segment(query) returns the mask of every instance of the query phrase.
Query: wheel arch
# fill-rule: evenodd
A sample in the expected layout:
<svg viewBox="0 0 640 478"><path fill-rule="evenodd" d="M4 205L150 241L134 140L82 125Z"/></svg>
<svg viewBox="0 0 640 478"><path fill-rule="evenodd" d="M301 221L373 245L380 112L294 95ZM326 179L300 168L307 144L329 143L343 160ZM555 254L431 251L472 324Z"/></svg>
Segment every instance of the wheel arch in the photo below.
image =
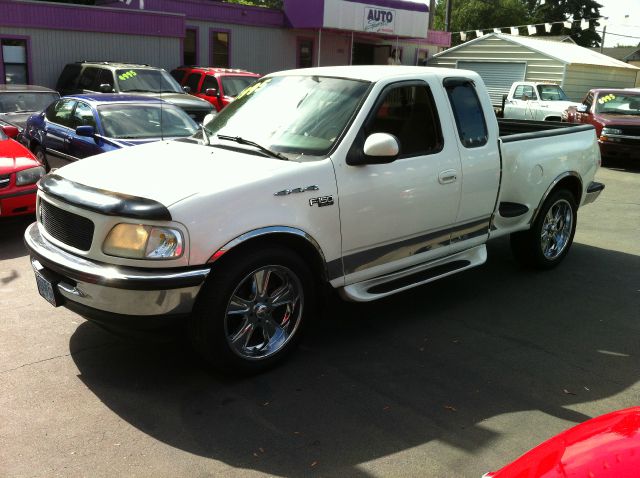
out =
<svg viewBox="0 0 640 478"><path fill-rule="evenodd" d="M247 232L230 241L215 252L208 261L215 268L217 264L231 256L246 250L269 245L277 245L289 248L299 254L311 268L314 276L325 282L342 274L336 270L336 261L327 262L323 252L317 241L309 234L299 229L286 226L272 226Z"/></svg>
<svg viewBox="0 0 640 478"><path fill-rule="evenodd" d="M576 206L579 207L582 198L583 184L581 176L576 171L568 171L561 174L552 182L543 195L529 223L535 222L542 207L547 198L553 193L561 189L568 190L574 197L576 201Z"/></svg>

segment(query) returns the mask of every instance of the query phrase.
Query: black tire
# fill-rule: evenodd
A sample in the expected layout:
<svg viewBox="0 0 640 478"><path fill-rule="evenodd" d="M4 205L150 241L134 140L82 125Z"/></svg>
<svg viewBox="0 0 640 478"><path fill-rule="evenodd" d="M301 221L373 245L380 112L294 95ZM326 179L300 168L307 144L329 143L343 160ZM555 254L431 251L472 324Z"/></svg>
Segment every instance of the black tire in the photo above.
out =
<svg viewBox="0 0 640 478"><path fill-rule="evenodd" d="M550 269L556 267L566 256L572 244L577 224L577 212L576 199L568 190L560 189L551 194L544 202L535 221L529 230L511 234L511 249L516 259L523 265L539 269Z"/></svg>
<svg viewBox="0 0 640 478"><path fill-rule="evenodd" d="M294 349L299 340L304 323L309 321L318 306L313 275L306 263L293 251L278 246L266 246L265 248L244 250L221 259L221 264L215 266L200 292L189 325L189 337L196 351L213 367L227 374L253 374L266 370L282 360ZM269 272L263 292L258 289L255 284L266 276ZM286 287L289 292L280 297L282 305L273 302Z"/></svg>
<svg viewBox="0 0 640 478"><path fill-rule="evenodd" d="M46 172L50 172L50 167L46 158L46 155L43 148L38 144L37 144L31 148L32 152L40 164L40 165L44 167Z"/></svg>

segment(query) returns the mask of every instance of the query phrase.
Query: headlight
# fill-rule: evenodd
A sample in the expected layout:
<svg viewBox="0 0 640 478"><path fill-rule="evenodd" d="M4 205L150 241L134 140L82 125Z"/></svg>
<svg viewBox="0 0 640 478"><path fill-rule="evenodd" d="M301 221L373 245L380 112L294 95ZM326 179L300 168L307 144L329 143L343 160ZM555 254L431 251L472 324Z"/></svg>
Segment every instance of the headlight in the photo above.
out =
<svg viewBox="0 0 640 478"><path fill-rule="evenodd" d="M40 179L44 176L45 172L44 168L40 166L20 171L16 173L16 185L19 186L25 185L34 184Z"/></svg>
<svg viewBox="0 0 640 478"><path fill-rule="evenodd" d="M610 128L606 127L602 129L601 135L622 135L622 130L615 128Z"/></svg>
<svg viewBox="0 0 640 478"><path fill-rule="evenodd" d="M183 240L181 232L172 228L120 223L116 225L109 233L103 245L103 252L108 255L138 259L172 259L180 257L183 252Z"/></svg>

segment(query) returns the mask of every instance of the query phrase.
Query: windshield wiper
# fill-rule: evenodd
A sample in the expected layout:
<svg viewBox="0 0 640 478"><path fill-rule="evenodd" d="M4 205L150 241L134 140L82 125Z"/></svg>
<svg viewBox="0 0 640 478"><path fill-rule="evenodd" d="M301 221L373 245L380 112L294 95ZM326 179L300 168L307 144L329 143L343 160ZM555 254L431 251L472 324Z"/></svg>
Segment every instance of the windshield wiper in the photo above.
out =
<svg viewBox="0 0 640 478"><path fill-rule="evenodd" d="M205 143L208 147L210 144L210 138L207 130L203 123L200 126L203 138L203 141L207 142Z"/></svg>
<svg viewBox="0 0 640 478"><path fill-rule="evenodd" d="M217 138L221 139L235 142L239 144L252 146L258 149L264 153L272 157L279 159L288 161L289 159L280 153L271 150L257 143L243 138L239 136L232 136L216 134Z"/></svg>

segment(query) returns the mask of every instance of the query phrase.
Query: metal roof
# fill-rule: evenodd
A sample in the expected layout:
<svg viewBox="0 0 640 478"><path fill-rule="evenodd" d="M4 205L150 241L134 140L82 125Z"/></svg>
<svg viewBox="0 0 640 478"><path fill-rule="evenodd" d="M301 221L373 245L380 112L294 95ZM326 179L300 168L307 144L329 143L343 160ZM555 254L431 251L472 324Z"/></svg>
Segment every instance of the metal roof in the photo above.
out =
<svg viewBox="0 0 640 478"><path fill-rule="evenodd" d="M628 64L591 50L572 43L545 40L544 37L536 38L529 36L518 36L503 34L491 33L462 44L454 48L449 49L433 56L438 57L457 49L471 44L488 40L492 38L498 38L513 43L518 44L542 54L553 58L565 64L579 64L621 68L638 70L638 68Z"/></svg>

